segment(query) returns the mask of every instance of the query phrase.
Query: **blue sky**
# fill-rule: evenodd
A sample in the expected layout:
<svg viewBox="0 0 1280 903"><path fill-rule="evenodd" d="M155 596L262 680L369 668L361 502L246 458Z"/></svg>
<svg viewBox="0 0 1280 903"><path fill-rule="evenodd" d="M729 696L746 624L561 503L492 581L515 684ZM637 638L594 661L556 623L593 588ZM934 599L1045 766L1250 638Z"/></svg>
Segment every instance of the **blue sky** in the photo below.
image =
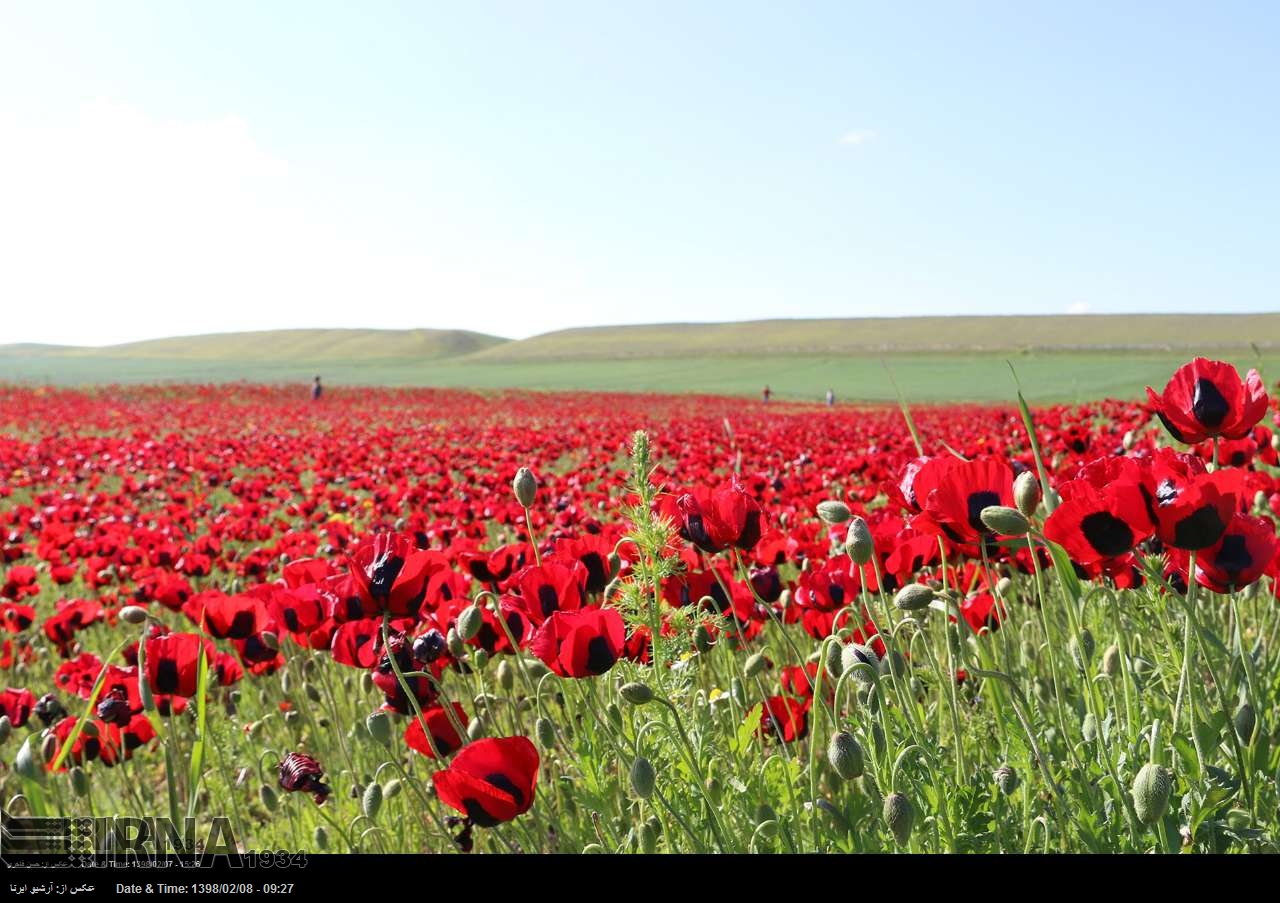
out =
<svg viewBox="0 0 1280 903"><path fill-rule="evenodd" d="M36 4L0 2L0 188L0 341L103 343L173 334L298 326L460 327L518 337L575 325L795 317L1034 312L1235 311L1279 310L1276 214L1280 207L1280 5L1264 3L402 3Z"/></svg>

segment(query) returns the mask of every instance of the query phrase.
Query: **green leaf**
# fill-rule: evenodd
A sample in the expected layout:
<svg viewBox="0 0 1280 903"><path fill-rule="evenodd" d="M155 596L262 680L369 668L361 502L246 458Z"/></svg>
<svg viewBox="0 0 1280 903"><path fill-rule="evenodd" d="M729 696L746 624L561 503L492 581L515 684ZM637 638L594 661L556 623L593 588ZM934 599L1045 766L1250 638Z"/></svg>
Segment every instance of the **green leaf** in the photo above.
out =
<svg viewBox="0 0 1280 903"><path fill-rule="evenodd" d="M1055 571L1063 586L1068 592L1073 602L1078 603L1083 596L1083 587L1075 571L1068 554L1062 546L1045 538L1044 543L1054 562Z"/></svg>
<svg viewBox="0 0 1280 903"><path fill-rule="evenodd" d="M761 706L754 706L747 714L737 731L734 740L734 752L742 753L749 749L755 734L760 726L763 712Z"/></svg>
<svg viewBox="0 0 1280 903"><path fill-rule="evenodd" d="M1183 736L1175 735L1172 742L1186 772L1190 774L1196 774L1199 770L1198 762L1195 750L1191 742Z"/></svg>
<svg viewBox="0 0 1280 903"><path fill-rule="evenodd" d="M197 677L197 711L196 738L191 749L189 769L188 792L189 796L187 814L189 818L194 817L202 771L207 728L207 687L209 670L207 649L201 641Z"/></svg>

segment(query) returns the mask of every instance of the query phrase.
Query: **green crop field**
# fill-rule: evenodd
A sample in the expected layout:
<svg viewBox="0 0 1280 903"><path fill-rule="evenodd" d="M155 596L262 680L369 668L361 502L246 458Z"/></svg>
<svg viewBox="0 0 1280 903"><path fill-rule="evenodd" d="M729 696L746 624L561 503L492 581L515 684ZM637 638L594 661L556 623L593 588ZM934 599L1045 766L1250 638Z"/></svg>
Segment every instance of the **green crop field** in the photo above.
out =
<svg viewBox="0 0 1280 903"><path fill-rule="evenodd" d="M1176 367L1198 353L1230 360L1243 370L1258 366L1270 380L1280 376L1280 315L1222 316L1047 317L808 321L613 327L562 331L519 341L457 331L304 330L174 338L103 348L0 346L0 380L64 385L172 381L223 382L306 382L320 373L328 385L381 385L696 393L752 395L768 384L780 400L817 400L831 387L840 401L885 401L896 397L889 373L912 401L1001 401L1013 396L1012 362L1028 397L1044 402L1139 396L1146 385L1161 387Z"/></svg>

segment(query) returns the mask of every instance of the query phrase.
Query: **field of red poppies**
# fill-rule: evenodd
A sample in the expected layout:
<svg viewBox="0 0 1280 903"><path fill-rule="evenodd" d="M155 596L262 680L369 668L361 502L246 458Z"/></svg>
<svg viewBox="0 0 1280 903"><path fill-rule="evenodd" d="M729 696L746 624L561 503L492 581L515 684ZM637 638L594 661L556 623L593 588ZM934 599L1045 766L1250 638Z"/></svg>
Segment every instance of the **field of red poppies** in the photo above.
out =
<svg viewBox="0 0 1280 903"><path fill-rule="evenodd" d="M1147 397L1070 407L891 407L781 405L722 398L369 389L332 390L315 402L291 388L155 386L74 391L0 386L0 613L3 623L0 772L9 813L226 817L243 849L378 852L1027 851L1280 851L1280 701L1277 404L1257 374L1197 358Z"/></svg>

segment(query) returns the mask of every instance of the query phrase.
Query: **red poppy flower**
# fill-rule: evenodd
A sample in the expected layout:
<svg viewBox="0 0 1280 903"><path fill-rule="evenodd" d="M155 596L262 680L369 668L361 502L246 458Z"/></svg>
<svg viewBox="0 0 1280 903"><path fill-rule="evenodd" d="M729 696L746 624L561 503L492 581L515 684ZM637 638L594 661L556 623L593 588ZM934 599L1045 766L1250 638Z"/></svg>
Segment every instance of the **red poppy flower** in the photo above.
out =
<svg viewBox="0 0 1280 903"><path fill-rule="evenodd" d="M1045 536L1065 548L1072 560L1083 565L1124 555L1151 535L1153 529L1145 496L1139 484L1129 481L1113 483L1100 490L1084 479L1063 484L1060 489L1064 501L1046 520L1044 530Z"/></svg>
<svg viewBox="0 0 1280 903"><path fill-rule="evenodd" d="M761 714L761 720L757 732L758 736L782 740L791 743L804 738L807 733L807 718L808 704L786 696L773 696L755 706L752 711L759 710Z"/></svg>
<svg viewBox="0 0 1280 903"><path fill-rule="evenodd" d="M1268 518L1238 515L1231 519L1222 538L1215 545L1196 553L1196 582L1216 593L1231 593L1257 581L1276 558L1280 541L1277 537L1275 524Z"/></svg>
<svg viewBox="0 0 1280 903"><path fill-rule="evenodd" d="M969 461L959 461L938 473L938 485L930 490L923 500L924 514L913 519L913 526L931 528L956 543L975 544L991 534L979 515L989 506L1013 506L1013 473L1007 462L999 457L985 456ZM915 489L917 496L928 485L925 478L936 471L926 467L916 476Z"/></svg>
<svg viewBox="0 0 1280 903"><path fill-rule="evenodd" d="M215 638L242 640L261 632L267 620L267 614L262 602L249 594L229 596L214 589L194 596L183 606L193 622Z"/></svg>
<svg viewBox="0 0 1280 903"><path fill-rule="evenodd" d="M186 697L194 696L197 691L199 657L202 651L212 660L214 653L212 642L195 634L175 634L146 639L145 660L147 680L154 693Z"/></svg>
<svg viewBox="0 0 1280 903"><path fill-rule="evenodd" d="M1157 396L1152 387L1147 387L1148 398L1155 412L1174 439L1187 444L1196 444L1209 438L1221 436L1230 439L1242 439L1265 415L1269 399L1257 370L1250 369L1243 384L1236 368L1226 362L1209 360L1198 357L1176 371L1161 395Z"/></svg>
<svg viewBox="0 0 1280 903"><path fill-rule="evenodd" d="M1204 549L1218 542L1235 512L1240 484L1240 471L1222 470L1212 474L1204 473L1181 478L1167 477L1157 482L1152 493L1156 532L1163 545L1184 550Z"/></svg>
<svg viewBox="0 0 1280 903"><path fill-rule="evenodd" d="M412 718L404 734L404 738L409 748L429 758L436 758L431 746L428 742L421 722L425 720L435 746L442 756L448 756L463 746L464 740L458 732L448 714L442 706L437 705L423 710L422 719L416 717ZM468 723L468 718L461 705L456 702L452 704L458 722L465 728Z"/></svg>
<svg viewBox="0 0 1280 903"><path fill-rule="evenodd" d="M683 494L676 500L675 507L681 537L708 553L716 553L731 547L747 550L752 549L761 538L763 525L761 507L741 483L735 480L709 493L698 491Z"/></svg>
<svg viewBox="0 0 1280 903"><path fill-rule="evenodd" d="M367 614L389 612L394 615L405 616L417 613L425 595L426 582L431 570L439 563L439 554L418 549L412 536L399 533L381 533L358 545L349 555L350 571Z"/></svg>
<svg viewBox="0 0 1280 903"><path fill-rule="evenodd" d="M482 827L492 827L515 818L529 809L534 801L539 763L538 751L527 737L518 736L506 738L485 738L468 745L459 752L447 769L435 772L432 777L438 798L445 804L466 815L473 824Z"/></svg>
<svg viewBox="0 0 1280 903"><path fill-rule="evenodd" d="M565 612L580 609L585 603L589 573L586 567L576 560L564 561L548 560L544 565L526 567L515 576L514 580L526 612L535 625L539 625L557 611Z"/></svg>
<svg viewBox="0 0 1280 903"><path fill-rule="evenodd" d="M0 693L0 713L9 718L12 727L24 727L29 719L36 702L35 696L27 689L8 688Z"/></svg>
<svg viewBox="0 0 1280 903"><path fill-rule="evenodd" d="M5 630L11 633L19 633L27 629L34 622L36 614L34 606L11 603L2 603L0 607L0 622Z"/></svg>
<svg viewBox="0 0 1280 903"><path fill-rule="evenodd" d="M590 608L572 612L556 612L544 622L532 640L531 648L535 655L557 674L563 677L584 678L606 673L623 654L625 646L625 626L620 613L613 608Z"/></svg>
<svg viewBox="0 0 1280 903"><path fill-rule="evenodd" d="M114 766L119 758L118 730L98 719L88 719L61 765L59 770L66 770L70 764L81 765L96 759L108 767ZM59 753L79 721L78 717L69 715L55 725L52 731L57 740L57 748ZM56 757L46 766L51 770Z"/></svg>

